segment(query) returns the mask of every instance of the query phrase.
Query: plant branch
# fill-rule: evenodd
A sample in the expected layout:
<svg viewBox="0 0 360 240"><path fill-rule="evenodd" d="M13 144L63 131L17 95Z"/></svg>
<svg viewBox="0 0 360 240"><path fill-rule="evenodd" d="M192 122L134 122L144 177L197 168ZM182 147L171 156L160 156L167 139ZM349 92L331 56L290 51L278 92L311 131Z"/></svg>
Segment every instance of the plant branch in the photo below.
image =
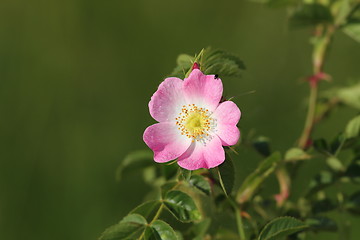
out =
<svg viewBox="0 0 360 240"><path fill-rule="evenodd" d="M241 211L237 204L233 199L229 198L228 199L230 203L233 207L235 211L235 215L236 219L237 227L240 239L240 240L244 240L246 239L245 235L244 228L242 220Z"/></svg>
<svg viewBox="0 0 360 240"><path fill-rule="evenodd" d="M304 127L301 136L299 140L298 146L303 149L307 148L314 125L315 121L315 113L317 100L318 90L318 82L328 77L323 71L324 60L335 29L333 25L319 25L316 30L318 32L318 36L315 37L313 52L312 57L313 71L313 75L309 79L310 92L308 110Z"/></svg>

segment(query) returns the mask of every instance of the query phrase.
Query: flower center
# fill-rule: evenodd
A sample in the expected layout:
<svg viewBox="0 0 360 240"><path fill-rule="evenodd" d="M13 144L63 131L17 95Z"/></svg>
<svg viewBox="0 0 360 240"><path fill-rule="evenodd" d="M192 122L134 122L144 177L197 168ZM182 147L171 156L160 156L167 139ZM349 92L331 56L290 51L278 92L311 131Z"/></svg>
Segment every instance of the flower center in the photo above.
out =
<svg viewBox="0 0 360 240"><path fill-rule="evenodd" d="M181 111L176 119L176 124L181 132L181 134L193 139L193 141L198 141L207 142L205 141L211 138L209 133L214 127L215 120L209 116L213 114L206 109L197 107L195 104L189 104L183 106Z"/></svg>

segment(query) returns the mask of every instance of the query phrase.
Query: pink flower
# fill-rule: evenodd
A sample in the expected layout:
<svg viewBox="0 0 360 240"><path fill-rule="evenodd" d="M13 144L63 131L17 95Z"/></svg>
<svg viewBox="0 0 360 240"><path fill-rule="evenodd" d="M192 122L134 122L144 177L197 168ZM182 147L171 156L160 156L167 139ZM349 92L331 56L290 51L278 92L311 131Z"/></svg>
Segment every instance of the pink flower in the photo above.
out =
<svg viewBox="0 0 360 240"><path fill-rule="evenodd" d="M154 153L154 160L160 163L167 162L176 159L178 164L183 168L190 170L195 170L201 168L213 168L224 162L225 158L225 153L222 146L230 146L236 144L240 136L240 132L236 125L240 118L241 113L236 104L231 101L220 102L223 91L222 81L214 75L205 75L198 69L193 69L188 78L183 80L173 77L167 78L159 85L158 89L153 95L149 103L149 108L151 116L159 123L149 126L144 133L143 138L148 147L152 149Z"/></svg>

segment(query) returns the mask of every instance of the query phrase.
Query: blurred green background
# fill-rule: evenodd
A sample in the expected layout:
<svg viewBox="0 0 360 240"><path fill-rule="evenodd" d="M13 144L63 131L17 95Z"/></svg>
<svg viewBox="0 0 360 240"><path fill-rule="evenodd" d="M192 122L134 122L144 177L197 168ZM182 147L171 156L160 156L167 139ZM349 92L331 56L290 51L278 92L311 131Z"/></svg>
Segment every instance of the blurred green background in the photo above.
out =
<svg viewBox="0 0 360 240"><path fill-rule="evenodd" d="M122 159L129 151L146 148L141 135L147 126L155 122L148 113L147 103L158 85L173 68L178 54L183 53L194 54L204 47L220 48L239 55L248 67L241 79L224 80L226 95L242 95L235 99L243 114L240 126L244 135L255 129L257 134L268 136L272 139L274 149L286 150L294 144L302 129L305 116L308 87L300 78L311 74L311 46L309 42L310 29L288 31L285 9L270 9L263 5L244 1L194 1L144 0L132 1L110 0L101 1L80 0L47 1L43 0L1 0L0 5L0 239L68 239L96 239L105 228L121 219L129 210L140 203L149 189L140 179L138 174L127 175L121 183L115 182L115 170ZM321 87L326 88L332 85L345 85L349 79L359 79L360 45L339 32L335 37L325 69L334 77L334 84L323 83ZM343 128L348 118L356 114L355 110L341 110L319 127L315 134L333 137ZM260 158L248 150L242 150L236 162L240 178L252 170ZM326 233L324 239L337 239L336 235ZM307 179L316 172L316 167L306 175ZM255 94L243 94L254 89ZM354 235L359 234L359 230L354 227Z"/></svg>

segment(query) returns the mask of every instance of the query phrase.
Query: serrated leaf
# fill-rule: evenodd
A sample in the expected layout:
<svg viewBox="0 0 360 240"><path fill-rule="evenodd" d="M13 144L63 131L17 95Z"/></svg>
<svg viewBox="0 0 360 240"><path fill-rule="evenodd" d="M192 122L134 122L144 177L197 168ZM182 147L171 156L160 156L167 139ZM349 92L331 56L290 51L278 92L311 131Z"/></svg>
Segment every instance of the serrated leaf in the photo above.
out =
<svg viewBox="0 0 360 240"><path fill-rule="evenodd" d="M142 233L145 229L147 222L145 218L138 214L130 214L123 218L119 223L112 226L105 230L104 232L99 239L100 240L128 240L137 239Z"/></svg>
<svg viewBox="0 0 360 240"><path fill-rule="evenodd" d="M200 63L200 67L204 74L217 74L221 77L237 77L241 75L242 71L246 69L244 63L237 56L218 49L206 48Z"/></svg>
<svg viewBox="0 0 360 240"><path fill-rule="evenodd" d="M244 64L237 56L233 55L221 50L215 50L209 47L209 48L204 49L198 54L193 57L186 54L182 54L178 56L177 62L177 66L171 74L171 76L178 77L182 79L185 78L191 69L194 62L199 62L201 71L205 74L217 74L221 77L238 77L245 68Z"/></svg>
<svg viewBox="0 0 360 240"><path fill-rule="evenodd" d="M227 196L231 194L234 185L235 177L235 170L233 162L229 154L226 154L227 158L226 159L218 168L218 175L220 184L224 192Z"/></svg>
<svg viewBox="0 0 360 240"><path fill-rule="evenodd" d="M130 214L138 214L142 216L147 219L149 219L153 216L154 216L156 212L159 208L161 204L161 201L159 200L155 200L153 201L149 201L141 204L131 211Z"/></svg>
<svg viewBox="0 0 360 240"><path fill-rule="evenodd" d="M164 199L164 203L165 205L169 210L179 221L184 222L189 222L199 220L201 219L201 214L198 209L193 200L190 196L183 192L176 190L172 190L174 191L169 191L166 195Z"/></svg>
<svg viewBox="0 0 360 240"><path fill-rule="evenodd" d="M144 168L152 165L153 163L153 152L150 150L139 150L128 154L124 159L119 166L116 171L116 179L120 181L124 171L130 171Z"/></svg>
<svg viewBox="0 0 360 240"><path fill-rule="evenodd" d="M303 150L304 149L298 148L292 148L288 150L285 155L285 161L290 162L292 162L300 160L306 160L311 158L312 157Z"/></svg>
<svg viewBox="0 0 360 240"><path fill-rule="evenodd" d="M305 220L305 222L309 227L311 230L316 231L334 231L334 232L338 230L337 223L333 220L327 217L321 216L314 216L316 217L312 217Z"/></svg>
<svg viewBox="0 0 360 240"><path fill-rule="evenodd" d="M145 240L176 240L178 239L177 235L170 225L165 222L161 220L156 220L146 229L145 236Z"/></svg>
<svg viewBox="0 0 360 240"><path fill-rule="evenodd" d="M304 4L300 6L300 7L296 9L290 18L290 26L293 27L301 27L314 26L318 24L325 23L331 23L333 20L332 15L329 9L323 5L318 3L315 3L311 4Z"/></svg>
<svg viewBox="0 0 360 240"><path fill-rule="evenodd" d="M237 197L237 201L241 203L246 201L251 198L254 193L264 180L275 170L278 163L281 159L281 155L279 152L275 152L267 158L262 161L254 172L249 175L242 184L238 192Z"/></svg>
<svg viewBox="0 0 360 240"><path fill-rule="evenodd" d="M190 185L194 186L196 188L202 192L207 195L210 195L211 189L211 187L208 180L204 177L196 174L197 175L192 175L189 181Z"/></svg>
<svg viewBox="0 0 360 240"><path fill-rule="evenodd" d="M345 129L345 138L348 139L353 138L359 136L360 130L360 116L358 116L350 120Z"/></svg>
<svg viewBox="0 0 360 240"><path fill-rule="evenodd" d="M344 27L343 29L344 33L345 33L350 37L356 41L360 43L360 23L352 23L354 24L349 24Z"/></svg>
<svg viewBox="0 0 360 240"><path fill-rule="evenodd" d="M270 142L269 138L262 136L259 137L253 141L253 147L262 155L266 157L268 157L271 153L270 146Z"/></svg>
<svg viewBox="0 0 360 240"><path fill-rule="evenodd" d="M266 225L261 232L259 236L258 240L276 240L289 235L305 229L308 227L305 223L292 217L280 217L273 220Z"/></svg>

